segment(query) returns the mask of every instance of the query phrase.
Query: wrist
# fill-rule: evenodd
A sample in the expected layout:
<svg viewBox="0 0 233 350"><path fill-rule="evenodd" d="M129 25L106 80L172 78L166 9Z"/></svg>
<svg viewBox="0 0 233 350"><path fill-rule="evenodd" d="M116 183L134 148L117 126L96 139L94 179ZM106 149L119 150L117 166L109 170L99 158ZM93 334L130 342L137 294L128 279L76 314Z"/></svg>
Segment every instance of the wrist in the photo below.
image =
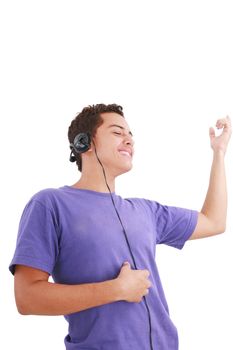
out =
<svg viewBox="0 0 233 350"><path fill-rule="evenodd" d="M225 151L221 149L216 149L218 150L214 150L213 153L214 156L223 157L224 159L225 155L226 151Z"/></svg>
<svg viewBox="0 0 233 350"><path fill-rule="evenodd" d="M115 296L116 301L124 300L123 299L123 288L121 280L118 277L112 280L113 288L113 292Z"/></svg>

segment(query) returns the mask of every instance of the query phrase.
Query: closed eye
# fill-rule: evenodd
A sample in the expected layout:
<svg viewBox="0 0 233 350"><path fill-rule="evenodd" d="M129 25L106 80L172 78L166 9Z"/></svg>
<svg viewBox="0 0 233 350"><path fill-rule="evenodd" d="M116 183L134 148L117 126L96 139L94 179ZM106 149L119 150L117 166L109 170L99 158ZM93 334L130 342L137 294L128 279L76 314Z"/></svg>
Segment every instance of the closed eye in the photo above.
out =
<svg viewBox="0 0 233 350"><path fill-rule="evenodd" d="M114 134L120 135L122 134L118 132L114 132Z"/></svg>

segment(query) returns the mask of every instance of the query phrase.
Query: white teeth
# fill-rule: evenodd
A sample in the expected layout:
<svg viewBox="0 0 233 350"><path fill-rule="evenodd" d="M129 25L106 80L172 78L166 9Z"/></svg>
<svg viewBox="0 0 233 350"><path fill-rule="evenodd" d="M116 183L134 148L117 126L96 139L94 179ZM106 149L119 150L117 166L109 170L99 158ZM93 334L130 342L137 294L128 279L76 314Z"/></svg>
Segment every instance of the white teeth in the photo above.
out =
<svg viewBox="0 0 233 350"><path fill-rule="evenodd" d="M118 151L123 154L131 157L132 156L128 153L130 152L125 151Z"/></svg>

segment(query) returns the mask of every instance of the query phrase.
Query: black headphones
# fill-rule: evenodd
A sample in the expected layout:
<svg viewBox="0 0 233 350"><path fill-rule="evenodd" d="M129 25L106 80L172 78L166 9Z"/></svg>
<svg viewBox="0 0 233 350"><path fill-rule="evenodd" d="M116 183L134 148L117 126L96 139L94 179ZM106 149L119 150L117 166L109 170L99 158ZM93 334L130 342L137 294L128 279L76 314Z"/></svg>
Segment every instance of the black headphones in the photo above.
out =
<svg viewBox="0 0 233 350"><path fill-rule="evenodd" d="M75 153L78 154L86 152L89 148L90 150L91 142L91 135L88 133L80 133L75 136L73 143L70 144L71 153L70 154L70 159L68 159L72 162L74 162L77 160L75 154Z"/></svg>

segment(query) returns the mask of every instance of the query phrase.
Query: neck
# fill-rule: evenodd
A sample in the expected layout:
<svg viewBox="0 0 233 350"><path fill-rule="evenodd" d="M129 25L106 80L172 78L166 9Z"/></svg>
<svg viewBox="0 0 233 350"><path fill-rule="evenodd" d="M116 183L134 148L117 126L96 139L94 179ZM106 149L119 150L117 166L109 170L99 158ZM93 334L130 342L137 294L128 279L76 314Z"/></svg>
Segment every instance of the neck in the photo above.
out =
<svg viewBox="0 0 233 350"><path fill-rule="evenodd" d="M86 189L95 191L100 192L104 192L109 193L108 187L107 187L102 169L102 168L97 171L92 172L88 172L83 169L81 177L78 182L76 182L73 186L73 187L82 189ZM105 171L106 179L111 192L115 192L115 177L109 175L105 169Z"/></svg>

